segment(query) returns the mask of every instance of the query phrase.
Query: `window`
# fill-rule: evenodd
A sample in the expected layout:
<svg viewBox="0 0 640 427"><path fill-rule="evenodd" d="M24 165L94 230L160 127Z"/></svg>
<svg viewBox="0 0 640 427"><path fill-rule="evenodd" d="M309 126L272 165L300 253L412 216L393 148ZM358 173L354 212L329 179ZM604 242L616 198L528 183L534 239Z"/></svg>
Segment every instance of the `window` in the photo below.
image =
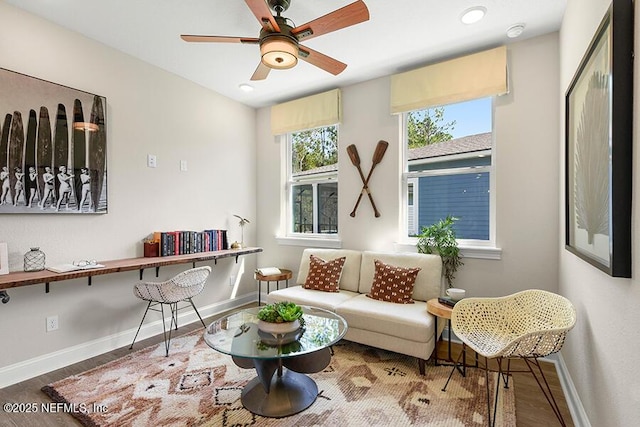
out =
<svg viewBox="0 0 640 427"><path fill-rule="evenodd" d="M405 135L405 171L404 176L406 204L406 232L409 237L418 235L421 229L449 215L456 217L455 229L458 239L489 242L493 240L491 183L492 179L492 148L493 142L492 121L492 98L482 98L475 100L409 112L403 115Z"/></svg>
<svg viewBox="0 0 640 427"><path fill-rule="evenodd" d="M288 159L287 186L288 198L288 234L301 234L334 235L338 233L338 212L337 208L338 192L338 153L337 146L338 130L336 125L291 133L287 135Z"/></svg>

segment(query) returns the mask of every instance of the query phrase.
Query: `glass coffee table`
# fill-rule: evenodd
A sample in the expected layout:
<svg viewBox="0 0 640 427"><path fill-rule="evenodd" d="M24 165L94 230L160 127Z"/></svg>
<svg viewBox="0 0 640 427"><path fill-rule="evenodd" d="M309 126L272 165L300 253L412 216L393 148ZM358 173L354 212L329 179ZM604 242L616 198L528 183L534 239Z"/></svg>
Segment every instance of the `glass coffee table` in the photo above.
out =
<svg viewBox="0 0 640 427"><path fill-rule="evenodd" d="M211 348L231 356L236 365L243 368L255 368L257 376L243 388L241 400L246 409L261 416L279 418L289 416L308 408L316 399L318 391L315 381L306 374L320 372L329 365L331 358L331 351L329 347L341 339L347 331L347 323L342 317L324 309L303 306L305 327L291 333L274 335L259 331L257 325L259 307L242 310L213 322L207 328L204 335L204 340Z"/></svg>

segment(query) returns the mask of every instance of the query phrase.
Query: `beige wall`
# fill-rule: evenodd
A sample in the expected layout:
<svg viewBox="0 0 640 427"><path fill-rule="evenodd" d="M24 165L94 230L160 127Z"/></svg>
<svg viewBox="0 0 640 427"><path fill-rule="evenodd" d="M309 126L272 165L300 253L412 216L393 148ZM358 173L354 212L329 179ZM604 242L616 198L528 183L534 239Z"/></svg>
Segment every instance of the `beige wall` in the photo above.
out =
<svg viewBox="0 0 640 427"><path fill-rule="evenodd" d="M0 241L8 243L11 271L22 270L22 255L32 246L39 246L46 253L48 266L81 259L106 260L142 256L142 239L155 230L201 230L205 228L228 228L232 239L239 238L239 227L232 215L236 213L254 220L256 195L255 110L119 52L0 2L0 55L2 67L107 97L108 181L109 213L105 215L1 215L0 220ZM0 334L3 344L0 353L0 387L9 368L37 357L46 357L57 351L70 352L80 346L85 355L126 344L132 338L145 306L132 295L132 284L138 280L137 271L95 277L90 288L84 279L52 283L50 294L45 294L43 284L9 290L11 302L0 305ZM228 303L234 289L229 286L229 276L236 276L243 265L230 258L212 265L214 273L204 293L195 299L197 306L214 308ZM242 257L245 271L235 292L236 297L255 298L255 284L250 273L255 267L256 255ZM60 330L45 334L45 317L59 315ZM187 264L160 270L160 279L165 278L191 266ZM145 167L148 153L157 155L158 167L153 169ZM255 244L255 226L246 226L245 240ZM188 160L188 172L179 172L179 160ZM145 272L145 279L156 279L151 269Z"/></svg>
<svg viewBox="0 0 640 427"><path fill-rule="evenodd" d="M269 133L269 108L252 109L0 2L0 55L2 67L106 96L108 124L109 214L97 216L45 216L3 215L0 219L0 240L9 243L11 270L21 270L22 254L37 244L47 253L48 265L81 258L110 259L141 256L140 240L153 230L229 228L232 239L239 237L234 212L255 220L245 230L245 242L264 247L264 254L242 258L239 265L228 259L219 262L205 292L195 302L212 312L224 307L233 295L241 302L255 297L255 286L250 273L256 265L276 265L297 270L303 246L279 245L281 147ZM566 363L591 425L632 425L640 416L640 384L635 356L640 350L636 331L640 325L638 280L612 279L564 250L563 171L563 94L606 8L605 0L569 1L559 40L556 33L508 45L511 94L496 100L495 130L497 246L502 247L502 260L466 259L455 283L473 295L503 295L531 287L561 292L575 303L580 318L562 353ZM42 284L10 290L12 302L0 306L0 334L4 343L0 356L0 386L17 371L30 369L40 361L66 362L127 344L144 309L131 294L131 284L138 280L137 271L94 278L91 288L82 280L53 283L47 295ZM400 131L397 118L388 114L389 80L388 76L343 88L344 121L340 128L339 216L342 247L393 251L400 239ZM378 139L388 140L390 147L369 183L382 216L376 219L367 200L362 201L356 219L348 216L362 184L345 151L347 145L356 143L366 171ZM60 331L44 333L46 315L60 316ZM146 154L158 155L158 169L145 168ZM187 266L161 269L161 278L168 277ZM229 288L229 277L241 275L238 289ZM178 172L181 159L189 162L189 172ZM153 271L146 271L145 279L153 278Z"/></svg>
<svg viewBox="0 0 640 427"><path fill-rule="evenodd" d="M557 224L559 171L556 160L558 141L558 48L557 33L509 45L508 50L511 93L496 100L495 130L497 143L496 151L497 243L503 249L502 260L465 259L465 264L459 272L456 284L468 290L471 295L503 295L527 288L557 289L558 228ZM398 231L401 219L400 204L401 149L399 145L399 119L389 113L390 77L384 77L343 88L344 119L340 127L339 156L339 217L340 237L344 248L394 251L401 238ZM276 265L297 270L303 247L279 245L275 237L279 234L280 214L280 144L269 134L270 109L258 109L258 205L261 213L258 226L258 244L266 249L258 261L263 265ZM369 169L376 144L382 138L390 143L386 155L373 174L369 186L382 217L375 218L368 200L363 200L354 219L349 216L361 187L361 181L346 152L347 145L356 144L365 172ZM539 162L531 159L554 159Z"/></svg>
<svg viewBox="0 0 640 427"><path fill-rule="evenodd" d="M561 293L569 298L576 306L578 319L575 329L570 333L563 355L570 374L592 426L626 426L637 425L640 418L640 368L637 363L640 346L638 331L640 327L640 283L638 279L638 257L637 253L640 234L634 230L633 241L633 279L612 278L565 250L563 238L559 240L560 253L559 288ZM569 0L560 32L561 65L560 70L560 105L564 100L564 95L593 36L610 3L608 0ZM637 172L633 178L633 223L637 224L640 218L638 214L640 181ZM634 170L638 164L638 127L634 125ZM635 43L637 47L640 34L640 16L636 4L635 23ZM564 172L564 147L560 142L557 153ZM637 113L640 91L636 78L634 109ZM564 236L564 210L560 210L558 221L561 225L560 236ZM564 187L561 181L560 190L560 200L564 201ZM636 56L634 75L638 76L638 61ZM563 125L560 126L561 140L564 141Z"/></svg>

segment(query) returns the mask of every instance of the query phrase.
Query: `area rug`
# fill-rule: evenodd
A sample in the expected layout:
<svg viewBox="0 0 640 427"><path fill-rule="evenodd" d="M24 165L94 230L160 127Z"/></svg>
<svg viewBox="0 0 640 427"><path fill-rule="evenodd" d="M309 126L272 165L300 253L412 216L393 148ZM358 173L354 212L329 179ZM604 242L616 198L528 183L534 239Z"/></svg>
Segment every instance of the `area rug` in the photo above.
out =
<svg viewBox="0 0 640 427"><path fill-rule="evenodd" d="M203 340L203 329L172 339L169 357L165 357L164 344L155 345L93 369L46 386L42 389L53 401L62 403L85 426L252 426L428 426L457 427L486 425L486 394L484 370L468 368L466 378L455 372L445 393L441 390L452 368L443 366L426 366L426 376L419 375L416 359L343 340L335 346L331 363L324 371L310 375L318 384L319 393L315 402L305 411L287 418L274 419L257 416L243 408L240 397L243 386L256 375L254 370L238 368L228 356L209 348ZM512 386L499 392L497 426L515 426L515 404ZM494 385L498 375L492 374L490 380Z"/></svg>

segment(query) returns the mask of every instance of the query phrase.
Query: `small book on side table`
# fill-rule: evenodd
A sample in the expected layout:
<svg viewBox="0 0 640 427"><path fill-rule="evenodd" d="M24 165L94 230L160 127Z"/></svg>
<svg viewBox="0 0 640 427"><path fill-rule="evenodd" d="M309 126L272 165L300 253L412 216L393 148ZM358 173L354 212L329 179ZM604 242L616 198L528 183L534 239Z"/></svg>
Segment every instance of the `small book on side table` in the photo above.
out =
<svg viewBox="0 0 640 427"><path fill-rule="evenodd" d="M256 269L256 273L260 274L262 276L278 275L282 273L280 269L275 267L264 267Z"/></svg>
<svg viewBox="0 0 640 427"><path fill-rule="evenodd" d="M450 307L454 307L456 303L456 301L454 301L450 298L448 297L439 297L438 300L439 303L446 305Z"/></svg>

